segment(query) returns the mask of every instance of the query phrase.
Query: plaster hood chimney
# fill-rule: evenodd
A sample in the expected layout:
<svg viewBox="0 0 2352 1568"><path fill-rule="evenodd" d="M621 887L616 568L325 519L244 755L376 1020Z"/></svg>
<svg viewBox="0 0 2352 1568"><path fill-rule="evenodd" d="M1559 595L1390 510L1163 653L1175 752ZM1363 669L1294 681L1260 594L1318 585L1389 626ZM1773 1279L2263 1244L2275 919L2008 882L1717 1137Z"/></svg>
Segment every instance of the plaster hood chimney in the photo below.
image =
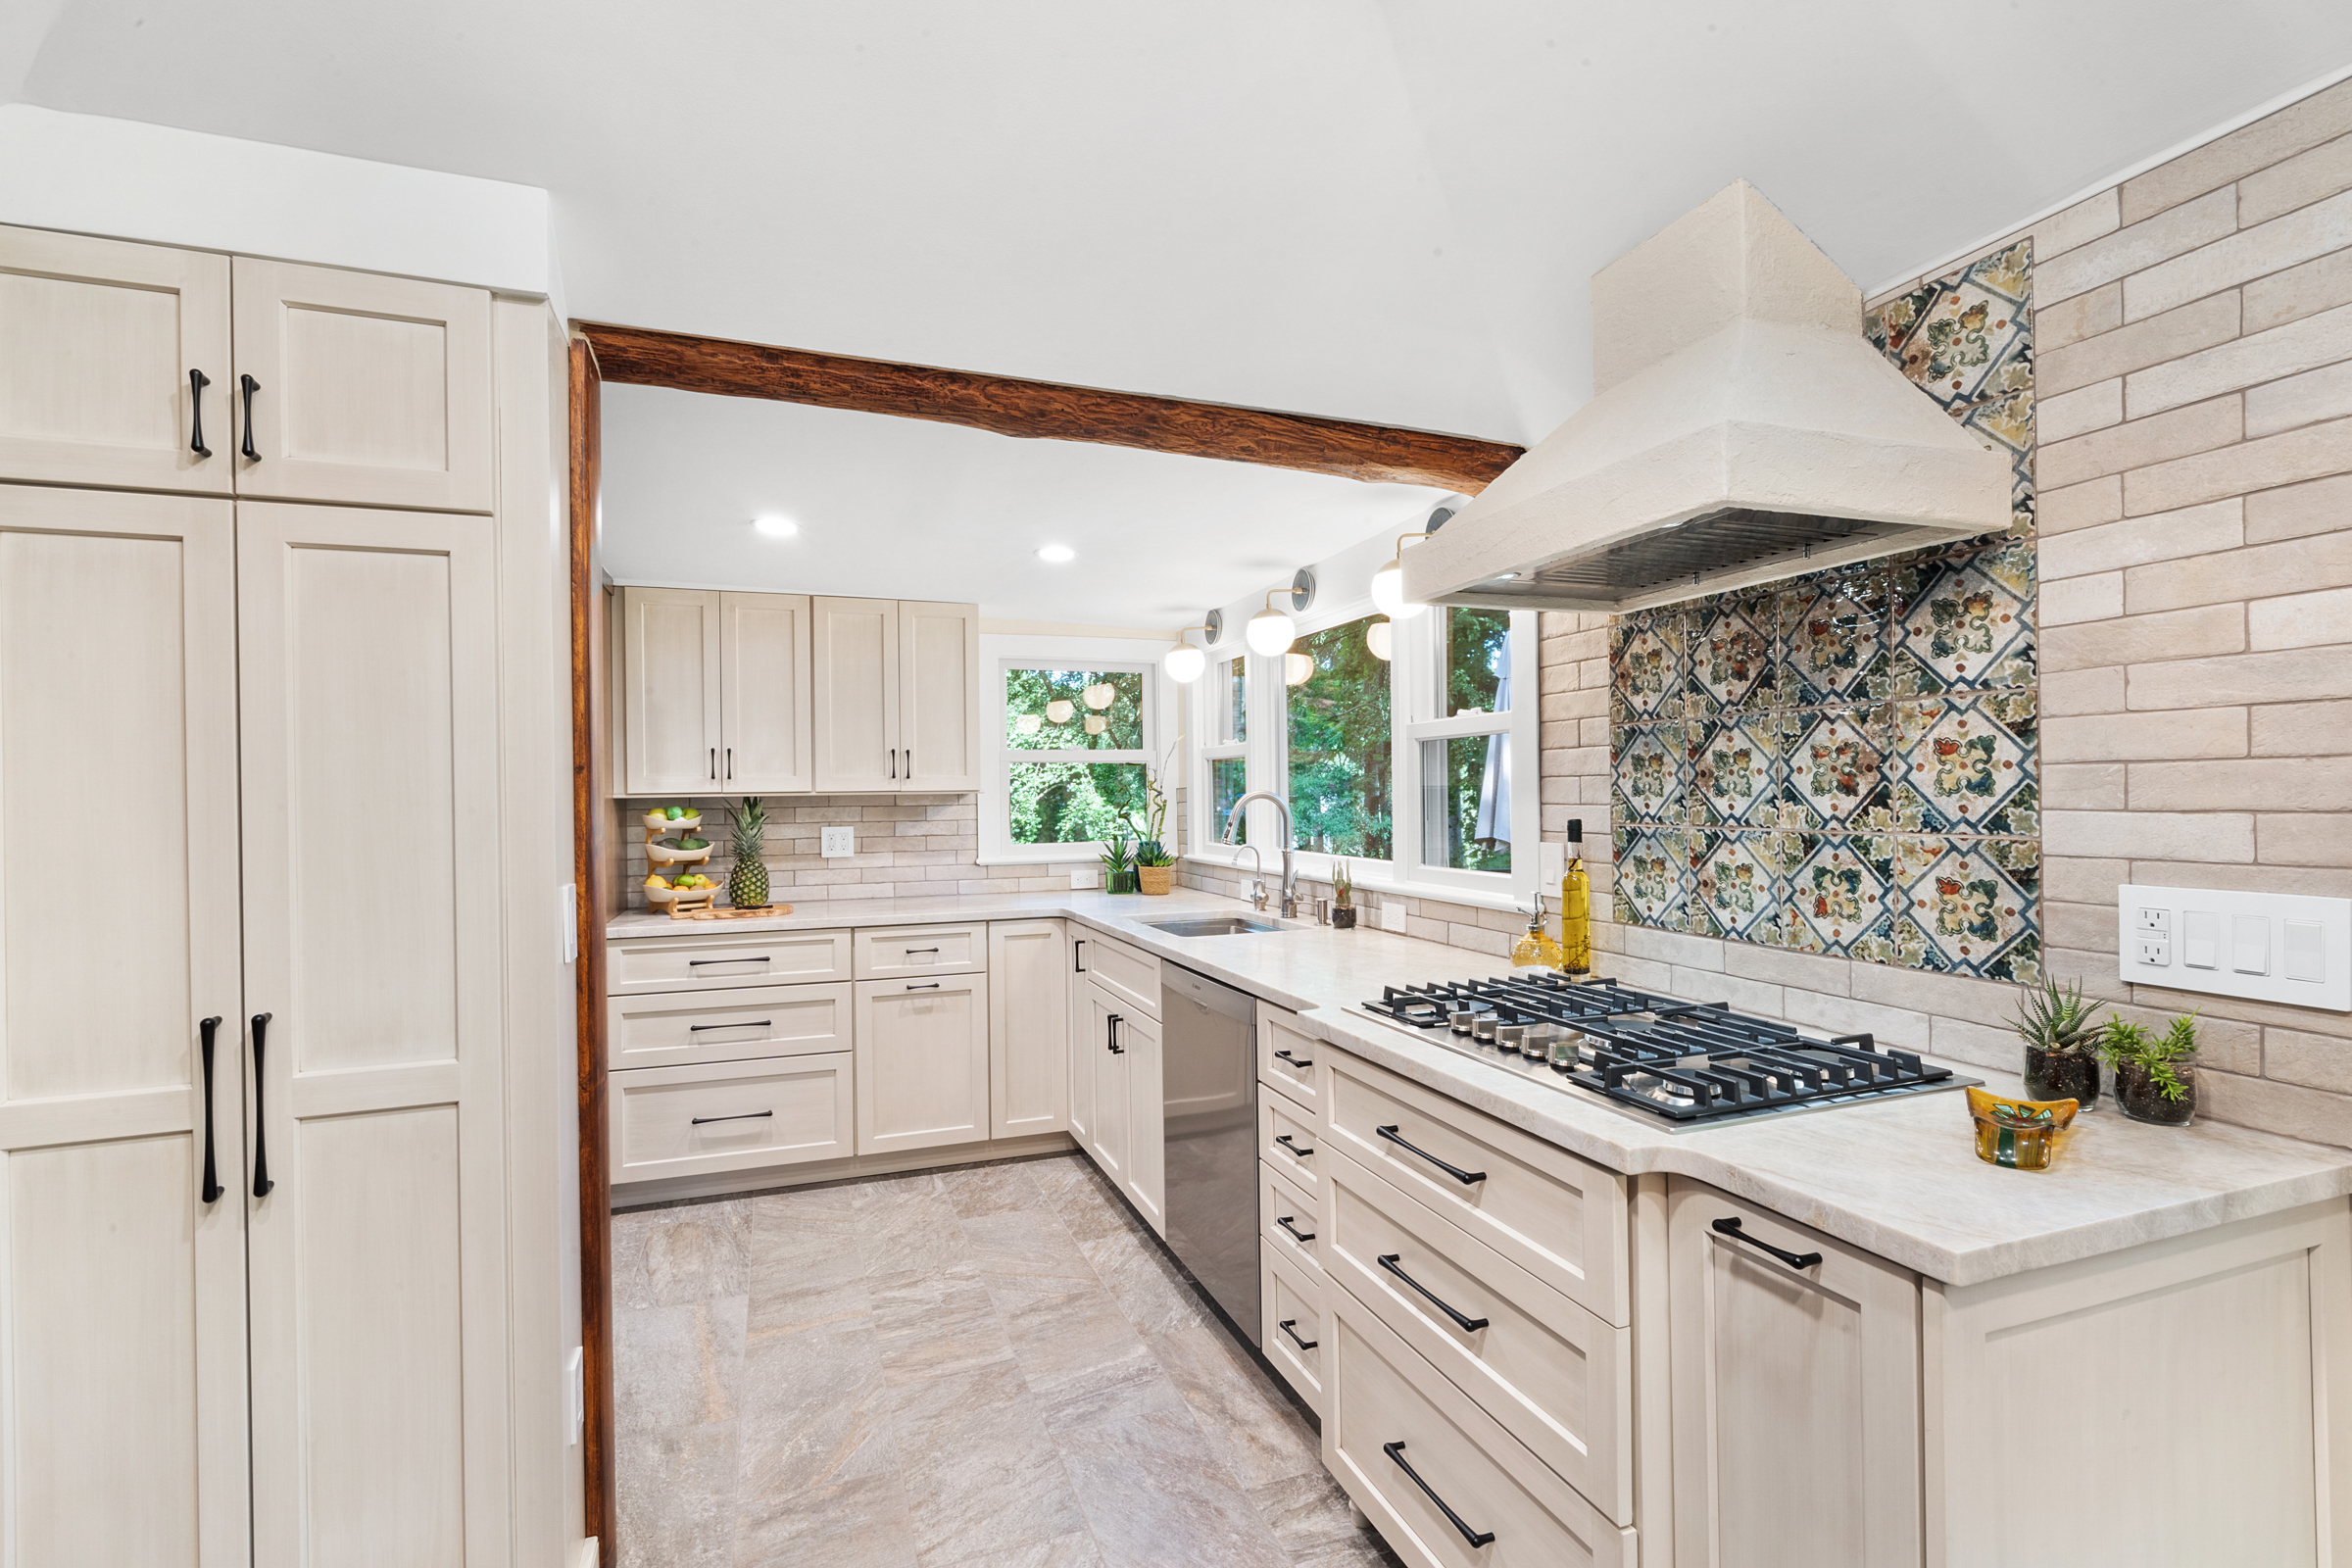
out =
<svg viewBox="0 0 2352 1568"><path fill-rule="evenodd" d="M2010 464L1949 416L1862 336L1861 290L1753 188L1740 180L1604 268L1592 278L1594 397L1499 475L1439 533L1402 555L1402 590L1409 601L1499 608L1624 612L1942 542L2004 531L2011 525Z"/></svg>

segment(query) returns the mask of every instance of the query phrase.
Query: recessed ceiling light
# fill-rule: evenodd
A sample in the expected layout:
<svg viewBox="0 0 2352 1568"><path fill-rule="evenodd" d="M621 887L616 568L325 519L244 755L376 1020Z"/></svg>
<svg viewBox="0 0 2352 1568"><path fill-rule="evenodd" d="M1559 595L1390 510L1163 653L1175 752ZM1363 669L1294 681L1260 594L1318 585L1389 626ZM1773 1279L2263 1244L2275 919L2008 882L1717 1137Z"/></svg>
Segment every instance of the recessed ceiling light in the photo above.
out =
<svg viewBox="0 0 2352 1568"><path fill-rule="evenodd" d="M771 515L758 517L754 521L755 529L763 536L780 539L795 537L799 531L798 524L788 517Z"/></svg>
<svg viewBox="0 0 2352 1568"><path fill-rule="evenodd" d="M1062 545L1048 545L1037 550L1036 555L1040 560L1054 564L1063 564L1075 560L1075 552L1069 547Z"/></svg>

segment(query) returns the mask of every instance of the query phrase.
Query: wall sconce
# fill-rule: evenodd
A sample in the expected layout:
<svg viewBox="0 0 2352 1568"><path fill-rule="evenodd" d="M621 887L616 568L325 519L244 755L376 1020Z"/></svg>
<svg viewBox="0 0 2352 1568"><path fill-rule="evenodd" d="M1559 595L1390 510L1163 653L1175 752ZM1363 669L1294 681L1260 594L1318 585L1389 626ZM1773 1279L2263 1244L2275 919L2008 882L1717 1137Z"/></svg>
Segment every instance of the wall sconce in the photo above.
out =
<svg viewBox="0 0 2352 1568"><path fill-rule="evenodd" d="M1163 659L1163 669L1170 678L1180 683L1191 683L1205 671L1206 660L1204 651L1184 641L1186 634L1193 630L1201 630L1212 646L1218 639L1222 625L1221 612L1209 611L1202 624L1185 627L1179 632L1176 645Z"/></svg>
<svg viewBox="0 0 2352 1568"><path fill-rule="evenodd" d="M1289 652L1285 657L1285 679L1288 686L1298 686L1311 678L1315 671L1315 662L1310 655Z"/></svg>
<svg viewBox="0 0 2352 1568"><path fill-rule="evenodd" d="M1385 619L1372 622L1366 629L1366 646L1374 657L1384 662L1390 662L1393 657L1393 622Z"/></svg>
<svg viewBox="0 0 2352 1568"><path fill-rule="evenodd" d="M1280 590L1270 590L1267 594L1267 606L1247 622L1246 639L1249 647L1257 654L1268 657L1286 652L1296 639L1296 627L1290 616L1272 606L1272 600Z"/></svg>

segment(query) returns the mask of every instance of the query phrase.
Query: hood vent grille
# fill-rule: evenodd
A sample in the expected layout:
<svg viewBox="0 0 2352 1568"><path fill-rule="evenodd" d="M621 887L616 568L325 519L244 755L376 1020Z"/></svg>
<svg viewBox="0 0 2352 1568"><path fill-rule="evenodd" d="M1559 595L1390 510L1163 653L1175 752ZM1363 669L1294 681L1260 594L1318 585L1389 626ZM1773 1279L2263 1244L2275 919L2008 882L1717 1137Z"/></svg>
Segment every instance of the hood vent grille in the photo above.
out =
<svg viewBox="0 0 2352 1568"><path fill-rule="evenodd" d="M1902 532L1896 524L1814 514L1729 508L1588 554L1561 558L1524 578L1489 585L1488 591L1499 598L1551 598L1563 593L1617 598L1673 589L1676 595L1704 593L1706 577L1730 564L1749 570L1770 568L1788 576L1812 569L1826 548L1883 539Z"/></svg>

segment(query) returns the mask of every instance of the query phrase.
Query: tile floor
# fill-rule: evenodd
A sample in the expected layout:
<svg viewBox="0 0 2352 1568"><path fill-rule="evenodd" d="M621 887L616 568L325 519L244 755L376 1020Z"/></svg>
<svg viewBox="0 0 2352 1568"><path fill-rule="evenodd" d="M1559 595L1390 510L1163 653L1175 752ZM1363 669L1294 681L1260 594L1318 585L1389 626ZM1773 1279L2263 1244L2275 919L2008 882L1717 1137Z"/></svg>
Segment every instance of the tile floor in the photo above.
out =
<svg viewBox="0 0 2352 1568"><path fill-rule="evenodd" d="M1398 1560L1352 1521L1305 1419L1199 1298L1088 1162L1076 1155L960 1168L616 1215L613 1227L621 1562L635 1568L1393 1568Z"/></svg>

